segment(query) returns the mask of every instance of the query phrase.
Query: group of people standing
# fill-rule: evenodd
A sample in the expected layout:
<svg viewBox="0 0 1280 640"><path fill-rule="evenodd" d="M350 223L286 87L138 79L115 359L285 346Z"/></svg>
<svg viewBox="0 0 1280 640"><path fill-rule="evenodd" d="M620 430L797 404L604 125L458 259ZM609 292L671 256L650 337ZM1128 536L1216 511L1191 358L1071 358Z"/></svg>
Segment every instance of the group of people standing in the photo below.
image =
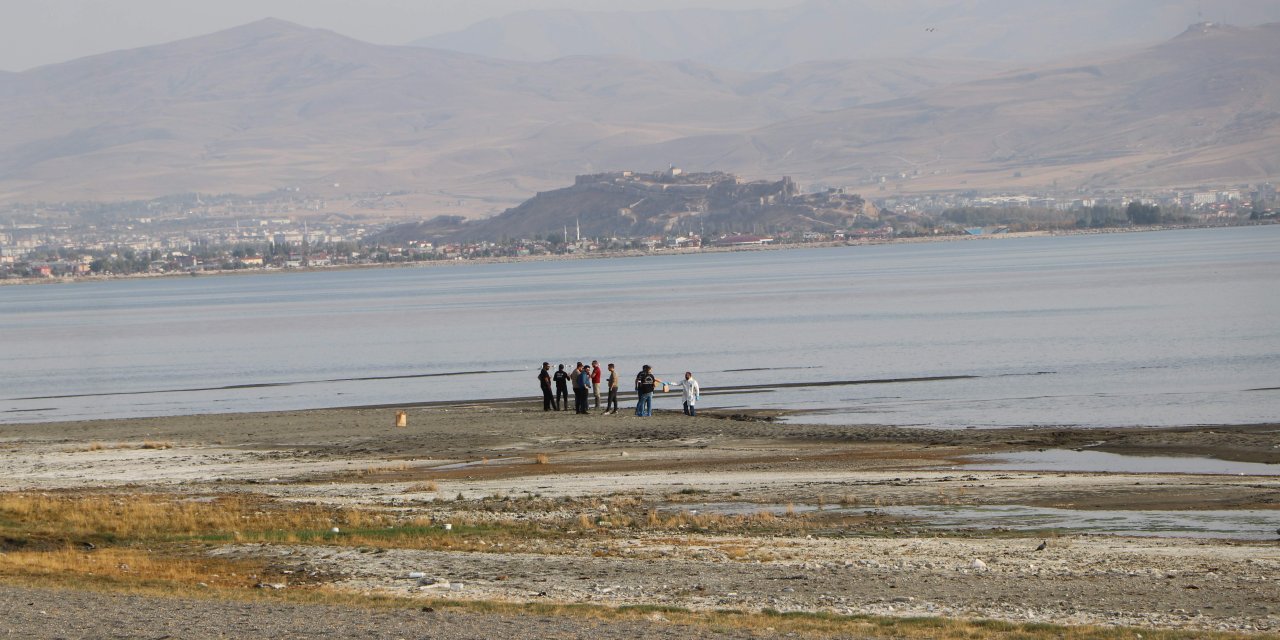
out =
<svg viewBox="0 0 1280 640"><path fill-rule="evenodd" d="M618 409L617 398L619 379L614 363L607 364L608 377L604 378L599 362L594 360L588 366L579 361L572 371L566 371L565 364L560 364L555 372L551 372L551 363L544 362L538 376L543 396L544 411L568 410L568 389L573 388L575 414L589 414L588 403L590 395L594 395L594 409L600 409L600 388L603 382L607 391L606 407L602 414L616 414ZM651 415L653 394L660 384L665 392L670 385L655 376L650 365L644 365L634 381L637 394L636 416L643 417ZM696 416L696 404L700 397L700 386L689 371L684 373L684 380L674 385L683 388L684 415Z"/></svg>
<svg viewBox="0 0 1280 640"><path fill-rule="evenodd" d="M543 395L544 411L559 410L568 410L568 391L571 386L574 394L574 409L576 414L589 414L588 403L590 394L594 394L595 408L599 409L601 400L600 387L602 383L607 385L607 402L604 414L617 413L617 400L618 378L615 367L611 362L608 366L609 377L604 380L602 367L594 359L588 366L579 361L572 371L567 371L564 364L557 365L559 369L552 373L550 363L544 362L538 376Z"/></svg>

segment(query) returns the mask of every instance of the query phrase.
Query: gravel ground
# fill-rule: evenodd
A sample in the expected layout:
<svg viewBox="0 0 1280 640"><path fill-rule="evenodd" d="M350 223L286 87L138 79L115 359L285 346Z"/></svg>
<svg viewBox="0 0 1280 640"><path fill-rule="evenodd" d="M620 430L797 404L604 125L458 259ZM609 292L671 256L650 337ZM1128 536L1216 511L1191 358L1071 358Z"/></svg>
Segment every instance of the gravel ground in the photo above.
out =
<svg viewBox="0 0 1280 640"><path fill-rule="evenodd" d="M411 609L375 609L262 602L233 602L0 587L0 633L6 637L36 640L169 639L197 640L262 638L267 639L358 638L364 640L470 640L492 638L511 640L601 640L645 638L677 640L696 638L731 640L774 637L766 631L763 635L705 630L657 620L648 621L604 622L545 616L510 616Z"/></svg>
<svg viewBox="0 0 1280 640"><path fill-rule="evenodd" d="M218 554L266 558L299 574L319 570L339 575L337 587L407 597L598 604L610 606L653 604L699 610L727 609L826 612L848 615L936 616L1076 624L1113 625L1234 631L1280 630L1280 557L1271 546L1207 546L1193 540L1161 540L1106 537L1052 540L1044 551L1035 551L1036 540L906 538L812 539L805 537L746 538L729 536L672 537L655 535L622 539L584 539L571 553L558 555L521 552L461 553L389 549L378 550L279 545L249 545L222 548Z"/></svg>

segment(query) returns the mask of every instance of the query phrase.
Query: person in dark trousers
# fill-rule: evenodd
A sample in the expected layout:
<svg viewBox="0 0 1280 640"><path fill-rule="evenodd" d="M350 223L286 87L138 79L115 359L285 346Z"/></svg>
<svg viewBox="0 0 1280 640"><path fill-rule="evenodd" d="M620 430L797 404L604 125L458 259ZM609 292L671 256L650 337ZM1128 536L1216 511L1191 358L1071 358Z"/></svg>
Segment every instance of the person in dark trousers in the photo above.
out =
<svg viewBox="0 0 1280 640"><path fill-rule="evenodd" d="M616 414L618 409L618 403L617 399L619 378L615 369L615 364L608 364L607 393L607 400L605 414Z"/></svg>
<svg viewBox="0 0 1280 640"><path fill-rule="evenodd" d="M684 414L690 416L696 416L696 404L700 397L700 386L697 380L694 379L691 372L685 372L684 376L684 380L677 384L682 387L683 393L683 406Z"/></svg>
<svg viewBox="0 0 1280 640"><path fill-rule="evenodd" d="M581 376L583 387L583 396L581 404L582 410L582 414L586 415L589 414L589 399L593 386L594 369L590 366L584 365Z"/></svg>
<svg viewBox="0 0 1280 640"><path fill-rule="evenodd" d="M559 364L558 369L553 376L556 387L554 407L557 411L564 410L568 410L568 391L569 375L565 370L565 364Z"/></svg>
<svg viewBox="0 0 1280 640"><path fill-rule="evenodd" d="M601 396L600 393L600 385L602 381L602 370L597 360L593 360L591 364L591 378L592 382L591 387L594 397L594 408L598 410L599 408Z"/></svg>
<svg viewBox="0 0 1280 640"><path fill-rule="evenodd" d="M588 394L590 386L590 374L580 361L571 376L575 401L574 405L576 414L588 414L587 410Z"/></svg>
<svg viewBox="0 0 1280 640"><path fill-rule="evenodd" d="M646 417L651 416L653 392L658 384L662 384L662 381L654 376L650 365L645 364L636 376L635 387L638 397L636 409L636 416L641 417Z"/></svg>
<svg viewBox="0 0 1280 640"><path fill-rule="evenodd" d="M552 387L552 376L550 370L550 363L544 362L538 376L540 387L543 394L543 399L544 411L551 411L555 403Z"/></svg>

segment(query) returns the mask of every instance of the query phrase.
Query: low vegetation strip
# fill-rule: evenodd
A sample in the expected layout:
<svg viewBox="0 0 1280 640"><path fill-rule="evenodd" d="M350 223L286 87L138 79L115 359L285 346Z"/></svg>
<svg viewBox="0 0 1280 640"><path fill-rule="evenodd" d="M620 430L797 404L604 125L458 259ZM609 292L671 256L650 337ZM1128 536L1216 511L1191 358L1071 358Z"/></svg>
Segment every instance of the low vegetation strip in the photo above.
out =
<svg viewBox="0 0 1280 640"><path fill-rule="evenodd" d="M492 550L495 545L537 542L631 530L651 532L724 532L769 534L807 530L810 523L792 513L779 517L767 512L738 515L701 514L686 510L665 514L638 498L618 495L609 500L604 513L595 512L599 505L570 500L495 498L478 501L474 514L462 509L445 518L366 508L346 508L276 501L261 497L233 496L186 497L140 494L17 493L0 494L0 548L9 551L55 551L67 548L89 548L189 542L209 544L250 543L301 544L351 547L372 546L409 549L472 551ZM548 511L559 510L563 515L534 522L517 514L532 503ZM539 552L572 553L572 547L539 546ZM592 516L580 512L590 507Z"/></svg>

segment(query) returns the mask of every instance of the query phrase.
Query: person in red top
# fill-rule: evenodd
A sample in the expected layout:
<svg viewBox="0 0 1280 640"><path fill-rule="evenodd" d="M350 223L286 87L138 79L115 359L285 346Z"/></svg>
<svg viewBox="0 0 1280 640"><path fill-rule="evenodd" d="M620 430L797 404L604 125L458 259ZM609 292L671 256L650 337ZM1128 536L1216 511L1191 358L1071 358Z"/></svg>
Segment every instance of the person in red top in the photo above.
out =
<svg viewBox="0 0 1280 640"><path fill-rule="evenodd" d="M602 370L597 360L591 361L591 371L592 389L594 396L594 408L599 410L600 400L600 386L602 379Z"/></svg>

